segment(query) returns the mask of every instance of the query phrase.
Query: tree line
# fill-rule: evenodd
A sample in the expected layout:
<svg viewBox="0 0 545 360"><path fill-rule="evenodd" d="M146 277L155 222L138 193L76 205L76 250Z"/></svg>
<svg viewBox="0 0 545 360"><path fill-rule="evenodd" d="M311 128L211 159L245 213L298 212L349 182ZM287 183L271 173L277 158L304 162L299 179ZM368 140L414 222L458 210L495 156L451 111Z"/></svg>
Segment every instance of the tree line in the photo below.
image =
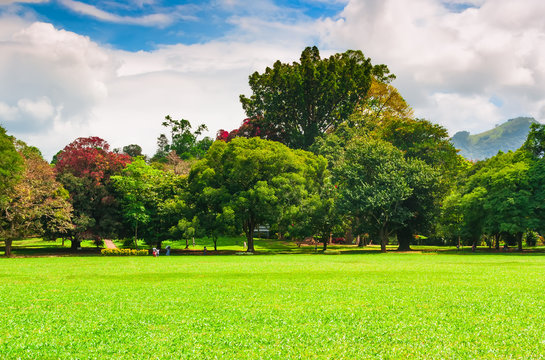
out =
<svg viewBox="0 0 545 360"><path fill-rule="evenodd" d="M353 237L360 247L374 241L385 251L387 243L396 240L400 250L408 250L417 237L439 244L478 244L484 241L498 249L501 241L522 247L523 236L530 245L538 239L544 219L544 178L545 126L534 124L524 146L515 152L501 153L490 159L474 163L464 160L450 142L445 128L426 120L415 118L410 107L390 82L394 77L385 65L375 65L358 50L321 58L317 47L303 50L300 61L289 64L277 62L262 73L257 72L248 77L252 95L241 95L240 100L248 117L238 129L218 131L216 140L201 136L207 126L201 124L193 131L190 121L167 116L162 124L171 134L158 136L156 154L150 158L143 156L141 147L135 144L112 150L107 142L97 137L78 138L56 154L50 166L37 149L11 137L0 126L0 239L4 240L8 257L12 241L32 236L68 239L76 249L83 239L124 238L138 246L138 238L159 248L163 240L205 236L213 239L215 249L220 235L245 233L248 251L254 252L254 231L259 226L267 226L278 238L300 241L309 237L321 241L325 250L332 236Z"/></svg>

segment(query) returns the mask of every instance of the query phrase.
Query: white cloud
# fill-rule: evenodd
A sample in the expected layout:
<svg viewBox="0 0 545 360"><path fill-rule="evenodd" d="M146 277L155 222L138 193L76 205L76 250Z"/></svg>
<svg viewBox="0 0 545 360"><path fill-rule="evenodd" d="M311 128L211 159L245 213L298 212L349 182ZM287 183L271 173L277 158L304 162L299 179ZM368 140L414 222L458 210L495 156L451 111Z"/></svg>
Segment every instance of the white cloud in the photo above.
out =
<svg viewBox="0 0 545 360"><path fill-rule="evenodd" d="M42 147L42 142L54 139L60 142L56 147L63 147L68 137L82 136L73 131L55 132L55 127L60 124L67 124L76 129L92 120L94 108L107 98L107 84L114 76L119 63L106 50L101 48L86 37L62 30L57 30L51 24L17 22L7 19L0 19L0 24L10 23L11 35L6 31L0 31L0 122L11 132L24 140L31 136L41 137L40 141L34 145ZM45 154L52 155L57 149L48 147L43 149Z"/></svg>
<svg viewBox="0 0 545 360"><path fill-rule="evenodd" d="M475 133L483 129L489 129L501 122L501 114L499 110L495 105L491 103L489 98L481 96L464 96L459 94L437 93L430 96L427 106L414 109L417 116L423 116L427 118L433 119L440 124L448 128L453 132L465 130Z"/></svg>
<svg viewBox="0 0 545 360"><path fill-rule="evenodd" d="M322 21L322 38L326 46L361 49L376 63L385 63L398 77L395 84L415 109L423 109L418 114L442 124L452 131L459 128L460 123L467 124L473 113L473 131L486 130L490 124L504 121L510 116L529 115L539 117L539 101L545 99L545 65L542 60L545 55L545 24L542 19L545 12L545 2L538 0L516 2L507 0L453 1L417 0L409 2L401 0L352 0L337 19L326 19ZM460 12L452 12L443 3L471 4L475 5ZM498 109L488 99L494 97L501 98L503 103ZM453 108L459 109L453 115L449 115Z"/></svg>
<svg viewBox="0 0 545 360"><path fill-rule="evenodd" d="M96 18L103 21L115 23L132 24L136 25L149 26L165 27L169 25L174 21L174 17L170 14L155 13L138 17L124 16L117 15L100 9L92 5L73 0L59 0L63 5L75 12Z"/></svg>

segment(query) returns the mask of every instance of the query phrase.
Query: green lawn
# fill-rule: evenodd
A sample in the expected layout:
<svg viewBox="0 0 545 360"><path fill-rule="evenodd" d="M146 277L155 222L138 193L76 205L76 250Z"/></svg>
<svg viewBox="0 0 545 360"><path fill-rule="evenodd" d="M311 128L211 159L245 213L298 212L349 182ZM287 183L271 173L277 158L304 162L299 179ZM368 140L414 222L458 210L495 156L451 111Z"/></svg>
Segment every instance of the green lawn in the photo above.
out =
<svg viewBox="0 0 545 360"><path fill-rule="evenodd" d="M44 359L77 358L117 359L170 358L291 359L322 358L342 359L377 358L542 358L545 353L545 293L544 289L545 256L532 254L387 254L370 253L355 255L299 255L119 257L0 258L0 352L2 358Z"/></svg>

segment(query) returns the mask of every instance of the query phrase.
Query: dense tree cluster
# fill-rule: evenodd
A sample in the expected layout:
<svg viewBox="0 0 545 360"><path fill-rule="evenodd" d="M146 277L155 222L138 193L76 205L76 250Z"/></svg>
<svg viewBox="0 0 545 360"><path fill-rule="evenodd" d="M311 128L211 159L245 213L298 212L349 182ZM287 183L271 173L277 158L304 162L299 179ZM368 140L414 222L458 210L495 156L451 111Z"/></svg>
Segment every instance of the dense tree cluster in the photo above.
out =
<svg viewBox="0 0 545 360"><path fill-rule="evenodd" d="M113 152L106 141L97 137L78 138L58 153L49 166L37 150L11 137L0 126L0 238L5 241L7 256L13 240L30 236L59 237L70 239L75 249L83 239L123 238L138 248L138 239L159 248L165 239L186 240L198 236L213 238L215 250L220 235L245 234L248 251L253 252L255 229L262 225L280 239L302 242L309 238L322 242L324 251L332 238L355 239L359 247L376 240L386 252L386 245L395 241L399 250L409 250L415 239L426 239L437 244L487 244L500 248L500 242L522 248L523 239L534 246L545 221L545 126L534 124L525 145L516 152L500 153L490 159L472 164L464 160L450 142L445 128L415 117L409 105L389 82L393 77L384 65L375 66L359 51L348 51L322 60L317 48L306 48L299 61L288 65L278 62L261 74L256 72L248 78L253 95L240 97L247 118L237 130L218 131L215 143L208 136L198 140L207 126L201 125L193 132L190 121L167 116L162 124L170 133L159 135L157 153L150 159L142 155L142 147L133 143Z"/></svg>

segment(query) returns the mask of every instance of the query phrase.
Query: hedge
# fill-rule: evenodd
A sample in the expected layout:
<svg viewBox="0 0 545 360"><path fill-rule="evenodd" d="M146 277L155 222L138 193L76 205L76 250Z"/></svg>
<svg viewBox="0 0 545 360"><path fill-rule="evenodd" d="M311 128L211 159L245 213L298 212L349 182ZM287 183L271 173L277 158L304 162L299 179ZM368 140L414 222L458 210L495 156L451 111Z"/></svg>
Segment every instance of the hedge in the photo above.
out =
<svg viewBox="0 0 545 360"><path fill-rule="evenodd" d="M101 250L101 254L107 256L132 256L130 255L139 256L145 256L149 255L149 251L147 250L122 249L116 249L103 249Z"/></svg>

